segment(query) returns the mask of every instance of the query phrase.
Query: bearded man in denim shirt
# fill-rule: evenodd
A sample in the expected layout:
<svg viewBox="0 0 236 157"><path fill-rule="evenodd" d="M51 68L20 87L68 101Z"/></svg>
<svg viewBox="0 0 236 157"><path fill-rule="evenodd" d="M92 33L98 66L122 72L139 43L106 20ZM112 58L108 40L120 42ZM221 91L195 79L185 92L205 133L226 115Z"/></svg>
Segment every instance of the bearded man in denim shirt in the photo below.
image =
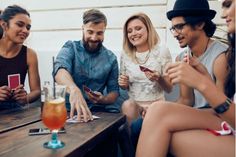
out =
<svg viewBox="0 0 236 157"><path fill-rule="evenodd" d="M83 120L86 122L93 119L92 116L91 111L118 112L120 111L114 104L119 94L118 77L118 64L116 56L109 50L104 47L102 43L104 39L104 34L107 24L107 20L104 14L98 10L94 9L86 11L83 15L83 24L82 28L83 32L83 39L79 41L67 41L62 48L59 53L56 59L55 65L55 69L53 75L55 79L58 84L62 84L67 86L67 92L69 93L70 111L70 116L71 118L76 110L78 116L78 121ZM89 92L84 89L84 86L86 86L94 92ZM103 93L104 89L106 89L106 94ZM81 119L81 115L83 115L83 119Z"/></svg>

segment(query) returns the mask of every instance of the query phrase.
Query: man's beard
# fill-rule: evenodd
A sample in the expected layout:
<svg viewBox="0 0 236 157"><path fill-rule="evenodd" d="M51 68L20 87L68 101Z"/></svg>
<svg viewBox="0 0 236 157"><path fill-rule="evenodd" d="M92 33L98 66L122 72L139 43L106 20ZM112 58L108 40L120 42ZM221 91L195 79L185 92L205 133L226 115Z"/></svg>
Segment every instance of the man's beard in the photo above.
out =
<svg viewBox="0 0 236 157"><path fill-rule="evenodd" d="M102 41L98 41L96 42L97 44L98 45L94 48L90 47L89 42L92 42L90 41L85 41L83 36L83 44L86 51L90 53L95 53L99 51L102 46Z"/></svg>

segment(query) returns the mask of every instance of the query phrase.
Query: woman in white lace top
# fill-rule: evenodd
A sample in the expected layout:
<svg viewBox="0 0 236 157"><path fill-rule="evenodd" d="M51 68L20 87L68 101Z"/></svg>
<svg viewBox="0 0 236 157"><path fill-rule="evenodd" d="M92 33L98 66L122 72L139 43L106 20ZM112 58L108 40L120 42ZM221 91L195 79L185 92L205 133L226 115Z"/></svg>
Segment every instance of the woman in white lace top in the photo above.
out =
<svg viewBox="0 0 236 157"><path fill-rule="evenodd" d="M129 123L133 120L137 118L142 110L147 108L148 105L155 101L164 100L164 90L168 92L172 90L172 86L170 83L169 78L163 75L163 72L166 65L172 61L171 56L168 48L159 45L159 37L152 24L148 16L143 13L138 13L128 18L124 26L123 30L124 34L123 41L123 47L124 51L121 55L120 75L119 80L119 84L122 89L128 89L129 99L123 103L122 107L122 111L127 117Z"/></svg>

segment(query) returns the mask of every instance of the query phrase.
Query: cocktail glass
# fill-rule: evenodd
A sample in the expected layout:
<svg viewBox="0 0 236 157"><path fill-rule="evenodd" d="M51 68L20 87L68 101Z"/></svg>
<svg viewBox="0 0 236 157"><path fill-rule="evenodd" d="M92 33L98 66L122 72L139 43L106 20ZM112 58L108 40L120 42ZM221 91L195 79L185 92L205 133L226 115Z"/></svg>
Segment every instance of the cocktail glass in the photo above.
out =
<svg viewBox="0 0 236 157"><path fill-rule="evenodd" d="M42 120L46 127L48 127L51 131L52 132L51 141L47 142L43 144L44 147L50 149L56 149L63 148L65 145L65 143L59 140L58 139L58 134L57 134L59 129L64 126L67 116L67 110L66 112L65 102L66 86L58 85L54 87L56 88L50 87L46 87L48 88L46 93L45 94L45 100L43 108L42 119Z"/></svg>

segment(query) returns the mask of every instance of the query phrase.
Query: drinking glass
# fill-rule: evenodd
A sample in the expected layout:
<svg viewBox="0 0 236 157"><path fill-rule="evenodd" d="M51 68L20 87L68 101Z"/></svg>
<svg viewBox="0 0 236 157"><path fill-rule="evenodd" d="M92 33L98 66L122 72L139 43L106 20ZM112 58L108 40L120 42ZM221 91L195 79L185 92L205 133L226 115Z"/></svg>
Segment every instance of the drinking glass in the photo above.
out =
<svg viewBox="0 0 236 157"><path fill-rule="evenodd" d="M65 143L59 140L58 141L58 136L57 134L59 129L64 126L67 116L67 110L66 112L65 102L66 86L58 85L56 85L55 88L48 86L47 88L47 92L45 92L45 100L43 108L42 119L42 120L46 127L48 127L51 131L52 132L51 141L47 142L43 144L44 147L50 149L56 149L63 148L65 145Z"/></svg>

